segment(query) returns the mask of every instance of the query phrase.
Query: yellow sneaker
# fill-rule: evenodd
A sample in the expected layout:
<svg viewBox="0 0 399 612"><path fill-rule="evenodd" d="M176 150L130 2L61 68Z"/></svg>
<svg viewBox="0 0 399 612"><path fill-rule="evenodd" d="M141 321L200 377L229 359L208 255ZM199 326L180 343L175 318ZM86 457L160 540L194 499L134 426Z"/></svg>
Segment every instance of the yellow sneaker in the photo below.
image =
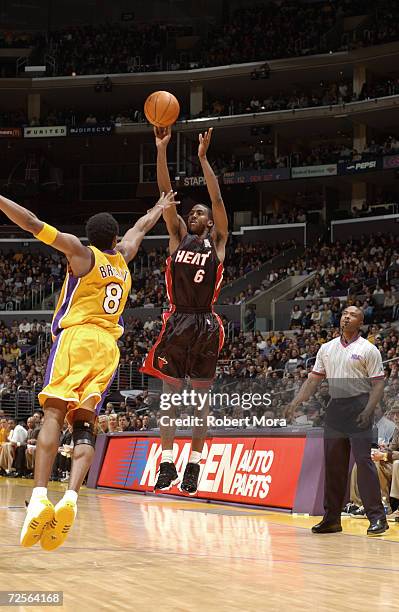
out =
<svg viewBox="0 0 399 612"><path fill-rule="evenodd" d="M27 512L20 536L20 544L24 547L30 547L37 543L40 539L43 531L47 523L51 522L54 516L54 505L45 497L40 497L31 499L27 508Z"/></svg>
<svg viewBox="0 0 399 612"><path fill-rule="evenodd" d="M51 522L45 526L41 536L40 543L42 548L47 551L51 551L54 550L64 543L73 524L77 513L77 507L76 503L72 501L61 499L54 508L54 516Z"/></svg>

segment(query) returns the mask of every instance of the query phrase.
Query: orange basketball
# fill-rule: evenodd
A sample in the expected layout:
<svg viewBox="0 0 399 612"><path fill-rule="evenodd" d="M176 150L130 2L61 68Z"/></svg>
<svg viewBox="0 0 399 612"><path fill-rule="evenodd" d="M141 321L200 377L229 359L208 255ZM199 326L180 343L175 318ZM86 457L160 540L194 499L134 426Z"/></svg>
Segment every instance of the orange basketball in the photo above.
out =
<svg viewBox="0 0 399 612"><path fill-rule="evenodd" d="M166 91L158 91L151 94L146 101L144 107L145 116L150 123L158 127L167 127L175 123L180 113L180 106L178 101L174 95Z"/></svg>

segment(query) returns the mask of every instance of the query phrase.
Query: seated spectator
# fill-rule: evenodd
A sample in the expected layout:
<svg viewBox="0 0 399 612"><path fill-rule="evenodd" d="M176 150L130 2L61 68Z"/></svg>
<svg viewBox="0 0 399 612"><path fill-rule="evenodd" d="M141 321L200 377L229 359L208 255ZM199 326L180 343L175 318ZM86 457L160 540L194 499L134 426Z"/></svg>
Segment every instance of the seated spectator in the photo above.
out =
<svg viewBox="0 0 399 612"><path fill-rule="evenodd" d="M100 414L98 418L98 425L97 434L108 433L109 429L108 424L108 415L104 414Z"/></svg>
<svg viewBox="0 0 399 612"><path fill-rule="evenodd" d="M112 413L108 415L108 421L109 433L115 433L121 431L119 427L118 422L117 414L116 413Z"/></svg>
<svg viewBox="0 0 399 612"><path fill-rule="evenodd" d="M301 322L303 314L298 304L295 304L292 309L291 314L290 328L292 329L301 325Z"/></svg>
<svg viewBox="0 0 399 612"><path fill-rule="evenodd" d="M14 464L16 449L25 444L27 439L27 431L22 420L17 426L15 419L9 419L8 422L10 429L9 435L7 437L7 441L2 445L0 457L0 468L9 476L16 471Z"/></svg>
<svg viewBox="0 0 399 612"><path fill-rule="evenodd" d="M380 428L379 431L380 447L376 450L372 448L371 457L375 464L379 478L382 498L387 509L388 519L394 522L399 515L399 511L392 512L390 501L391 497L399 502L399 429L395 427L390 440L380 438ZM353 514L359 517L366 516L360 495L357 482L357 469L355 464L352 471L351 478L351 490L350 495L351 503L358 507L352 510ZM383 414L381 410L379 414ZM377 424L377 428L379 424L381 420Z"/></svg>
<svg viewBox="0 0 399 612"><path fill-rule="evenodd" d="M25 457L27 474L32 474L34 470L37 439L40 432L41 422L41 416L39 413L35 413L28 421L28 426L26 446Z"/></svg>
<svg viewBox="0 0 399 612"><path fill-rule="evenodd" d="M127 413L119 413L118 418L118 426L120 431L132 431L132 427L131 423L130 418Z"/></svg>
<svg viewBox="0 0 399 612"><path fill-rule="evenodd" d="M292 349L291 354L291 355L285 364L285 371L287 372L291 372L295 371L298 367L302 366L303 362L303 361L299 355L298 351L296 349Z"/></svg>
<svg viewBox="0 0 399 612"><path fill-rule="evenodd" d="M52 480L57 481L65 482L69 480L71 464L71 457L73 449L72 432L72 427L65 419L60 435L59 447L57 453L52 469Z"/></svg>

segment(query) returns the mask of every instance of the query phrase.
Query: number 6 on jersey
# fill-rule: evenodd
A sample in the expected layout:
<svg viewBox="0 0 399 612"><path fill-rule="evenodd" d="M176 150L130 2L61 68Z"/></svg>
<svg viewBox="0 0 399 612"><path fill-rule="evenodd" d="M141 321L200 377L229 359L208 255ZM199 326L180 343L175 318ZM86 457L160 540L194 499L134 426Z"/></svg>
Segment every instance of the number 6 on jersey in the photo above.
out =
<svg viewBox="0 0 399 612"><path fill-rule="evenodd" d="M198 269L193 280L194 280L195 283L200 283L203 281L205 273L205 270L203 269Z"/></svg>
<svg viewBox="0 0 399 612"><path fill-rule="evenodd" d="M106 286L105 292L105 296L103 304L104 311L108 314L115 314L118 310L123 291L122 287L117 283L111 283Z"/></svg>

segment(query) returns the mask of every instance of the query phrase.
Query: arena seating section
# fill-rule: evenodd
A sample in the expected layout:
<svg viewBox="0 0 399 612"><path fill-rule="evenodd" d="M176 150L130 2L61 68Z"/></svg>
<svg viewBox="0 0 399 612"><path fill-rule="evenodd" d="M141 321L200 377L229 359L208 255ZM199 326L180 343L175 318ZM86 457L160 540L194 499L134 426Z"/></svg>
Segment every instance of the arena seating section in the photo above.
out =
<svg viewBox="0 0 399 612"><path fill-rule="evenodd" d="M313 6L309 4L299 5L293 1L239 9L232 15L228 23L210 28L207 36L199 36L200 42L183 64L172 52L166 66L161 66L157 58L169 41L182 36L199 34L188 25L151 24L123 26L115 24L66 28L58 31L52 31L48 37L36 34L4 32L0 47L23 47L33 46L37 52L49 53L55 58L58 75L85 74L110 74L140 71L154 71L167 68L172 70L257 61L264 56L270 59L294 56L303 56L317 53L342 50L352 43L337 42L331 46L326 35L343 16L360 15L370 15L363 33L356 41L357 46L375 45L397 40L399 32L399 6L397 0L392 0L387 8L383 1L349 2L341 0L335 3L327 2ZM134 60L135 56L141 56L141 66L137 66Z"/></svg>

